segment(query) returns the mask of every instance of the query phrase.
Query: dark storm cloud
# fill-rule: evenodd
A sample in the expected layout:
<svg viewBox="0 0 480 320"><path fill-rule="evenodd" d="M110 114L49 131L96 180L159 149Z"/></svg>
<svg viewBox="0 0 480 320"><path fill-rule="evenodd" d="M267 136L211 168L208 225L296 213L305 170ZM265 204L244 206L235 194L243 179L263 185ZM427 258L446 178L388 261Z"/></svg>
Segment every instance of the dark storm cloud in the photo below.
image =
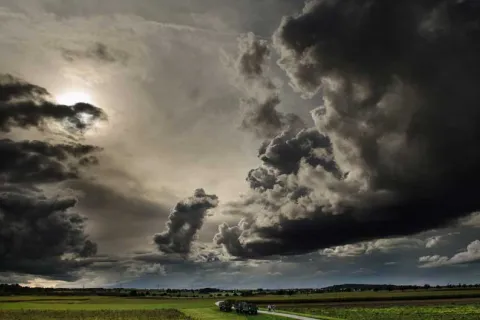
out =
<svg viewBox="0 0 480 320"><path fill-rule="evenodd" d="M11 139L0 139L0 151L2 155L0 162L0 176L3 182L42 183L60 181L78 177L78 167L97 163L94 153L100 151L98 147L80 144L76 142L58 144L42 141L15 141ZM8 132L13 128L22 128L27 129L33 127L43 130L48 120L53 120L65 125L72 133L81 132L96 121L107 118L101 109L87 104L78 104L71 106L57 105L46 100L50 96L47 90L9 75L1 75L0 80L0 125L1 131Z"/></svg>
<svg viewBox="0 0 480 320"><path fill-rule="evenodd" d="M333 160L331 143L327 136L322 135L314 128L302 130L297 135L292 135L286 132L279 135L264 145L260 150L259 157L266 166L271 167L277 170L279 174L287 174L298 173L300 166L300 162L303 158L309 165L314 166L321 165L331 171L337 171L336 165ZM326 157L328 155L332 156L330 158Z"/></svg>
<svg viewBox="0 0 480 320"><path fill-rule="evenodd" d="M257 39L251 32L247 36L240 38L239 45L240 53L237 62L237 70L242 79L245 84L248 97L241 100L241 106L244 112L241 127L246 130L251 131L261 138L271 138L280 132L289 129L296 130L305 126L302 121L298 116L291 114L286 114L279 111L277 109L281 102L277 86L266 74L267 70L267 66L270 60L270 46L266 40Z"/></svg>
<svg viewBox="0 0 480 320"><path fill-rule="evenodd" d="M245 225L246 221L242 220L237 226L230 227L228 224L224 223L218 227L219 229L213 240L217 245L222 245L227 249L228 253L234 256L244 256L244 248L241 243L239 239L241 237L243 230L246 230Z"/></svg>
<svg viewBox="0 0 480 320"><path fill-rule="evenodd" d="M284 132L273 139L263 144L259 151L258 157L262 160L263 165L250 171L247 178L251 188L260 190L273 189L277 184L281 184L280 180L286 175L297 174L300 167L301 160L312 166L316 166L320 165L333 174L339 177L340 173L333 158L331 141L325 136L320 134L318 130L312 128L303 130L295 135L290 132ZM300 196L307 190L299 188L296 193Z"/></svg>
<svg viewBox="0 0 480 320"><path fill-rule="evenodd" d="M96 245L87 239L84 233L84 217L68 211L77 203L74 199L48 199L41 195L30 192L26 192L21 193L2 191L0 197L0 270L24 273L49 275L59 273L58 268L62 265L68 269L62 271L67 274L78 262L73 260L61 259L63 255L70 254L76 258L92 256L96 253Z"/></svg>
<svg viewBox="0 0 480 320"><path fill-rule="evenodd" d="M34 127L41 130L47 125L48 121L65 121L75 131L88 129L96 120L105 120L106 116L101 109L86 103L78 103L72 106L59 105L49 101L50 95L46 89L27 83L22 80L9 75L0 75L0 131L8 132L14 127L24 128L26 129Z"/></svg>
<svg viewBox="0 0 480 320"><path fill-rule="evenodd" d="M42 98L48 95L48 91L41 87L34 85L12 76L8 74L2 74L0 77L0 84L1 88L0 93L0 101L2 104L2 108L4 103L10 102L15 99L22 99L37 100Z"/></svg>
<svg viewBox="0 0 480 320"><path fill-rule="evenodd" d="M327 160L312 163L308 152L291 159L283 155L275 160L276 173L266 174L263 168L259 175L267 181L268 188L256 188L244 205L247 222L236 228L222 226L215 240L234 255L259 257L280 254L298 254L339 245L387 237L409 235L436 228L450 226L480 207L480 201L476 193L479 178L480 149L477 142L480 138L480 123L478 79L480 72L480 28L477 22L480 7L471 6L469 2L439 1L386 1L310 1L299 16L285 18L275 35L275 46L280 55L279 65L287 72L295 89L307 98L321 92L325 105L313 113L318 131L327 137L331 144L331 153L327 148L315 153L316 157ZM258 178L252 186L262 185ZM263 158L266 166L271 159ZM283 141L280 148L289 143Z"/></svg>
<svg viewBox="0 0 480 320"><path fill-rule="evenodd" d="M57 105L48 101L49 95L47 90L8 75L0 76L0 129L4 134L11 133L8 139L0 134L0 176L2 184L0 191L0 272L40 275L58 279L75 279L77 270L91 263L84 259L97 253L97 245L88 239L84 232L85 218L71 210L77 202L72 198L46 198L39 185L79 178L79 168L97 163L93 153L99 151L97 147L72 141L57 144L40 140L32 141L17 141L11 129L23 129L36 128L42 131L42 137L48 139L46 127L49 120L64 126L77 138L92 123L106 117L101 110L91 105L79 104L72 106Z"/></svg>
<svg viewBox="0 0 480 320"><path fill-rule="evenodd" d="M179 202L170 214L169 219L166 224L166 231L155 235L154 240L159 250L165 253L171 253L186 254L190 253L192 244L198 231L202 227L207 210L214 208L218 205L218 196L206 194L203 189L197 189L193 196Z"/></svg>
<svg viewBox="0 0 480 320"><path fill-rule="evenodd" d="M22 141L16 142L9 139L4 139L0 141L0 154L3 156L0 160L0 180L4 182L13 183L46 183L78 178L79 174L78 168L84 164L89 164L96 163L96 159L92 154L101 150L99 148L91 145L71 144L52 144L42 141Z"/></svg>
<svg viewBox="0 0 480 320"><path fill-rule="evenodd" d="M96 42L90 46L85 49L70 49L62 48L62 55L64 59L70 62L74 62L78 60L91 60L99 62L108 63L126 63L129 57L127 53L123 51L110 48L110 47L105 44L100 42Z"/></svg>

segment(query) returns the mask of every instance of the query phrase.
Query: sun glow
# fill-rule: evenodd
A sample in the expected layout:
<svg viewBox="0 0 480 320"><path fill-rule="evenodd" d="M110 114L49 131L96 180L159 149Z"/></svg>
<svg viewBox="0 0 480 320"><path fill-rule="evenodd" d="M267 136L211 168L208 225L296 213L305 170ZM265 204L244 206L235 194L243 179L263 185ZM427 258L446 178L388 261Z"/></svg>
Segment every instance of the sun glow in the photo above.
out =
<svg viewBox="0 0 480 320"><path fill-rule="evenodd" d="M71 91L57 96L56 99L57 103L64 105L73 105L77 103L84 103L93 104L93 101L92 96L85 92L75 91Z"/></svg>

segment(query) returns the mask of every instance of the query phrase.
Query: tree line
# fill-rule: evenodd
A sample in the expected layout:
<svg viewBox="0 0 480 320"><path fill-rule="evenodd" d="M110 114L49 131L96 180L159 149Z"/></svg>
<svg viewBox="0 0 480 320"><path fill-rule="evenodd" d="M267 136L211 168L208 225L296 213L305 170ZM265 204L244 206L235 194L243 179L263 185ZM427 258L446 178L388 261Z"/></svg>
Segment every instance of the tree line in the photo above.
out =
<svg viewBox="0 0 480 320"><path fill-rule="evenodd" d="M443 286L437 285L433 286L428 284L422 285L401 285L379 284L348 284L336 285L323 288L304 288L282 289L266 289L260 288L248 290L239 290L212 288L190 289L149 289L127 288L60 288L30 287L17 284L0 284L0 295L4 296L21 295L47 295L70 296L107 296L140 297L174 297L179 298L183 297L194 298L243 297L250 297L270 295L287 296L316 294L332 292L386 291L444 290L459 289L480 289L480 284L463 284L451 284Z"/></svg>

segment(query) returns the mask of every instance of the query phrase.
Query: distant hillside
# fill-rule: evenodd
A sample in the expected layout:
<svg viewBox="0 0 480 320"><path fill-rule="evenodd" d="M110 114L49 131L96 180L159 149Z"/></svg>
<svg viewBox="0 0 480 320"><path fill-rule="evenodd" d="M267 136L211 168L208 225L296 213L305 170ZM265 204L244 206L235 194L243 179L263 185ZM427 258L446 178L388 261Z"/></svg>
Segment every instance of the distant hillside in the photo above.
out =
<svg viewBox="0 0 480 320"><path fill-rule="evenodd" d="M322 288L322 290L328 292L351 291L382 291L389 290L387 291L400 290L409 290L428 289L432 288L439 289L444 289L446 290L454 288L474 288L479 286L477 285L467 285L463 284L442 286L433 286L426 284L421 286L419 285L403 285L381 284L341 284L339 285L334 285Z"/></svg>

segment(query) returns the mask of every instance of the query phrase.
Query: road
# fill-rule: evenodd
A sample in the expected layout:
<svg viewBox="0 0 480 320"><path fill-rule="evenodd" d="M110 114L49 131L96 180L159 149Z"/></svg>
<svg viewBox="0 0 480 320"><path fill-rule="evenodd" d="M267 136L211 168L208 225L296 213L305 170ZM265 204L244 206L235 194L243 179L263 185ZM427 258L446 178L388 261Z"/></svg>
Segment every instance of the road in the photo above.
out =
<svg viewBox="0 0 480 320"><path fill-rule="evenodd" d="M260 310L258 310L258 313L267 314L283 317L301 320L319 320L319 319L308 317L298 315L282 313L278 312L272 312ZM219 304L223 301L219 301L215 302L215 305L219 306Z"/></svg>

